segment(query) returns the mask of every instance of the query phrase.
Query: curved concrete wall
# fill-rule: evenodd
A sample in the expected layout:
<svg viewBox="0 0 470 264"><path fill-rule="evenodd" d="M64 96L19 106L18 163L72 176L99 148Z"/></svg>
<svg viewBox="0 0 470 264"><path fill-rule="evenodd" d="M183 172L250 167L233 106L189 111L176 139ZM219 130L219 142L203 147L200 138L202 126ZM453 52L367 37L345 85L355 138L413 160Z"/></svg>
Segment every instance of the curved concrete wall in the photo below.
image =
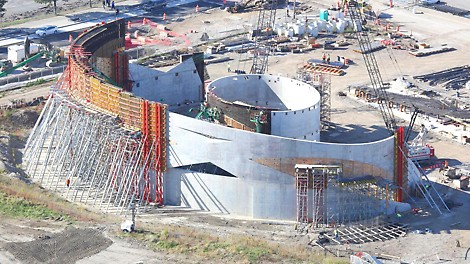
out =
<svg viewBox="0 0 470 264"><path fill-rule="evenodd" d="M302 139L316 141L320 141L320 131L321 127L320 118L320 103L314 104L314 106L299 110L289 111L275 111L271 112L271 134L274 135L292 138L297 139Z"/></svg>
<svg viewBox="0 0 470 264"><path fill-rule="evenodd" d="M245 78L234 81L233 77L220 79L212 83L213 87L227 85L226 96L235 99L247 100L252 97L250 87L262 86L256 95L270 103L279 105L280 111L272 112L277 133L286 137L248 132L195 119L174 113L168 113L166 105L145 100L126 92L91 74L89 65L84 61L85 52L96 51L101 46L100 41L108 36L97 28L77 38L75 44L83 44L85 47L73 47L70 57L70 67L59 81L60 87L72 97L99 112L118 117L123 126L138 130L150 137L142 137L144 157L150 150L153 162L147 175L140 173L141 178L148 178L153 189L158 190L156 202L161 203L160 194L162 179L164 203L170 205L183 205L195 208L256 218L296 220L296 191L294 183L294 164L341 164L344 176L354 176L371 175L393 180L394 164L394 137L366 144L331 144L312 141L318 139L313 132L319 129L319 107L320 97L314 88L291 79L266 75ZM198 91L200 83L189 83L182 84L180 93L194 94ZM218 172L194 170L199 164L209 164L211 168L219 168ZM151 96L158 98L156 93L147 94L144 86L140 91L142 96ZM238 97L236 89L244 89L246 94ZM168 93L173 87L168 85L163 92ZM153 172L153 167L159 172L156 176ZM166 160L170 164L166 170ZM92 50L82 49L87 46ZM304 137L309 140L296 139ZM179 99L171 97L171 101ZM160 173L164 173L163 180ZM48 141L44 139L41 144Z"/></svg>
<svg viewBox="0 0 470 264"><path fill-rule="evenodd" d="M294 184L294 167L296 163L317 164L343 164L343 171L346 176L372 175L392 179L394 162L394 138L390 137L381 141L365 144L334 144L292 139L238 130L198 120L170 112L169 117L169 166L164 178L165 199L168 204L180 204L205 210L242 215L257 218L295 220L296 214L296 190ZM235 176L233 177L184 170L179 167L201 163L211 163Z"/></svg>
<svg viewBox="0 0 470 264"><path fill-rule="evenodd" d="M279 109L279 111L271 111L271 135L316 141L320 141L320 96L317 90L312 86L296 80L284 77L268 75L238 75L219 78L209 84L208 89L218 97L226 101L233 102L239 101L254 106L273 108Z"/></svg>
<svg viewBox="0 0 470 264"><path fill-rule="evenodd" d="M310 107L320 102L320 96L315 88L305 83L292 79L284 77L268 75L238 75L219 78L210 83L208 87L217 97L230 102L241 101L249 104L255 106L274 108L279 108L279 110L298 110Z"/></svg>

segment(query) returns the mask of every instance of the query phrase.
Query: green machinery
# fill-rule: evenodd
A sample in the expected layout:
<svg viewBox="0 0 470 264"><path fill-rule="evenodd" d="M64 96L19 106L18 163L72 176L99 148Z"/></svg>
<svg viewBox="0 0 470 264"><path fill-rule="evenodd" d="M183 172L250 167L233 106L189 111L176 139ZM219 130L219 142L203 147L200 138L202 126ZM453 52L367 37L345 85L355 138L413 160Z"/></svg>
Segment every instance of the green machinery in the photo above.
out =
<svg viewBox="0 0 470 264"><path fill-rule="evenodd" d="M199 109L191 108L188 112L193 112L198 111L198 113L195 118L197 119L204 120L212 122L219 121L221 116L221 114L220 110L216 107L209 107L206 101L203 104L202 102Z"/></svg>
<svg viewBox="0 0 470 264"><path fill-rule="evenodd" d="M257 133L261 133L264 124L267 123L267 114L263 111L261 110L258 114L254 113L253 112L251 118L250 116L250 121L256 124L256 131Z"/></svg>
<svg viewBox="0 0 470 264"><path fill-rule="evenodd" d="M41 57L44 53L45 52L39 52L33 56L17 64L16 65L1 72L0 73L0 77L3 77L13 72L14 70L23 66L30 62L31 62Z"/></svg>

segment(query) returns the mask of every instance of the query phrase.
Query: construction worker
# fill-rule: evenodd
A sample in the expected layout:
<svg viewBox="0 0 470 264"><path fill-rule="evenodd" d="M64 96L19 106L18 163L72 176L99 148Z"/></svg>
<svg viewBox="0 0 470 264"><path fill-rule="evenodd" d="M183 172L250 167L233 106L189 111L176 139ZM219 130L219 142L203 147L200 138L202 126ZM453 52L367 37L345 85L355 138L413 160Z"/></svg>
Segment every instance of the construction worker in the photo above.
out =
<svg viewBox="0 0 470 264"><path fill-rule="evenodd" d="M326 59L326 55L327 54L323 53L322 58L323 63L325 63Z"/></svg>
<svg viewBox="0 0 470 264"><path fill-rule="evenodd" d="M397 212L396 214L397 218L397 222L401 223L400 222L400 220L402 216L401 214Z"/></svg>
<svg viewBox="0 0 470 264"><path fill-rule="evenodd" d="M70 179L66 179L66 186L69 187L70 183Z"/></svg>
<svg viewBox="0 0 470 264"><path fill-rule="evenodd" d="M227 64L227 72L231 72L231 67L229 61Z"/></svg>
<svg viewBox="0 0 470 264"><path fill-rule="evenodd" d="M330 55L328 52L327 59L327 64L330 64Z"/></svg>
<svg viewBox="0 0 470 264"><path fill-rule="evenodd" d="M335 240L338 240L339 242L339 234L337 229L335 229L334 232Z"/></svg>

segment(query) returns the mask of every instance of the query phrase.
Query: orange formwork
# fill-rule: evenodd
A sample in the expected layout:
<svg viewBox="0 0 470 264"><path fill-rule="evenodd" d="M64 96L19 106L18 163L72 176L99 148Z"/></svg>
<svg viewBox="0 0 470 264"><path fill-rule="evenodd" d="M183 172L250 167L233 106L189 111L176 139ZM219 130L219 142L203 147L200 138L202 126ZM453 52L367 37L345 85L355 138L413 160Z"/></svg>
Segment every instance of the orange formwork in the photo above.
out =
<svg viewBox="0 0 470 264"><path fill-rule="evenodd" d="M72 43L69 55L69 64L64 75L65 77L60 79L60 83L57 83L58 88L66 91L71 97L80 102L86 102L88 106L101 112L115 116L119 118L122 126L135 131L142 131L141 139L145 140L144 147L144 155L148 158L144 165L146 173L146 177L153 177L149 170L155 171L155 194L150 194L150 186L144 187L144 198L149 201L163 204L163 174L166 170L166 161L167 157L166 150L166 142L167 138L166 125L167 106L163 104L155 102L150 102L137 97L121 88L109 83L97 76L89 65L88 60L92 55L84 50L81 46L77 46ZM79 39L87 37L87 31L76 39L75 42ZM119 77L123 83L126 83L127 77ZM115 57L115 60L120 59Z"/></svg>

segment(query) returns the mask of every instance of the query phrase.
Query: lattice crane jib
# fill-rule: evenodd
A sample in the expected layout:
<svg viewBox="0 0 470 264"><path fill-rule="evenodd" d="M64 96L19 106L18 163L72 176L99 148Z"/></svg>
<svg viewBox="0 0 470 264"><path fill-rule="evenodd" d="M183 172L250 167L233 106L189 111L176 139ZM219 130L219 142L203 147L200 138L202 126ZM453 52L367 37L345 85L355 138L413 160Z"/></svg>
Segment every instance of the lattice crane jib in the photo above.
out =
<svg viewBox="0 0 470 264"><path fill-rule="evenodd" d="M271 49L269 40L274 34L273 30L273 26L275 21L276 12L277 0L268 0L265 5L261 7L258 15L257 25L253 32L253 36L255 44L253 55L253 64L251 68L250 73L255 74L263 74L267 72L268 64L268 60L269 54Z"/></svg>
<svg viewBox="0 0 470 264"><path fill-rule="evenodd" d="M372 51L372 44L363 26L367 23L360 12L361 6L359 2L354 0L348 1L343 1L343 8L347 9L353 23L355 34L358 40L360 49L366 66L371 83L373 89L383 118L387 129L393 134L397 127L395 118L392 111L388 105L388 96L379 69L376 58Z"/></svg>

